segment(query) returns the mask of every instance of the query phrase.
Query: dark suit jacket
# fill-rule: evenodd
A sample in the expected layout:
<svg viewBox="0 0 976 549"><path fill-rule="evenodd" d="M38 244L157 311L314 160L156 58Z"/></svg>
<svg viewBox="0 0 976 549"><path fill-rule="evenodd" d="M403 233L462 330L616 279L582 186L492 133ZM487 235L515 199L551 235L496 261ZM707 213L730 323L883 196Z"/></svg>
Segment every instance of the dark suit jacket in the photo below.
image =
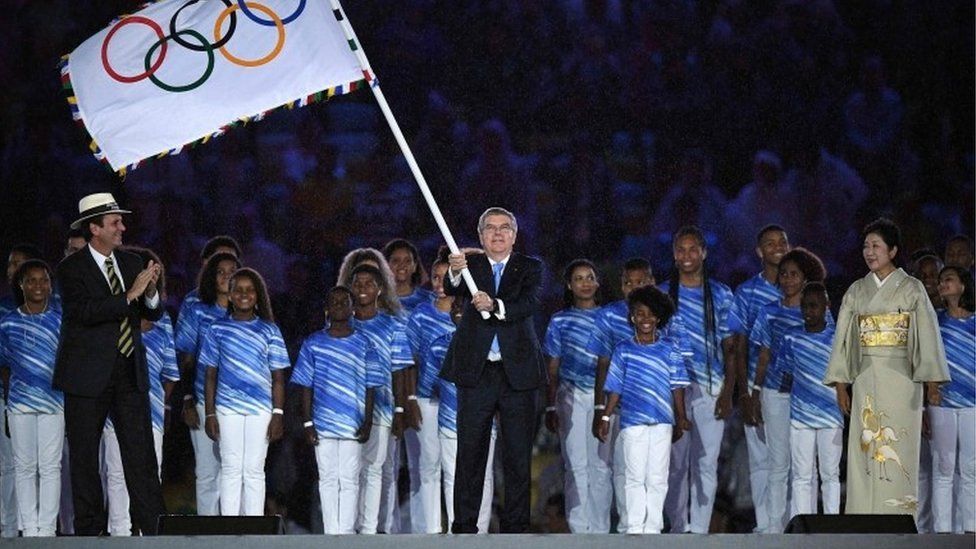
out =
<svg viewBox="0 0 976 549"><path fill-rule="evenodd" d="M61 289L63 313L60 339L53 379L53 387L69 394L90 397L98 396L107 387L117 356L117 342L122 318L128 316L132 330L134 350L133 355L137 385L140 391L148 391L148 375L140 328L140 319L159 320L164 310L162 302L155 310L146 308L141 298L128 305L124 294L113 295L106 278L88 249L84 248L66 258L58 265L56 275ZM144 267L139 255L116 250L117 270L126 289L131 288L137 275Z"/></svg>
<svg viewBox="0 0 976 549"><path fill-rule="evenodd" d="M536 389L546 378L540 347L533 323L533 316L538 310L542 268L540 260L513 252L504 270L496 296L492 270L487 256L483 254L472 254L467 257L469 269L479 289L503 301L505 308L505 321L499 320L493 315L486 321L470 302L471 296L462 279L459 287L452 286L450 277L445 277L445 293L467 300L462 318L454 336L440 375L462 387L475 387L480 379L493 339L497 333L505 372L511 386L517 390Z"/></svg>

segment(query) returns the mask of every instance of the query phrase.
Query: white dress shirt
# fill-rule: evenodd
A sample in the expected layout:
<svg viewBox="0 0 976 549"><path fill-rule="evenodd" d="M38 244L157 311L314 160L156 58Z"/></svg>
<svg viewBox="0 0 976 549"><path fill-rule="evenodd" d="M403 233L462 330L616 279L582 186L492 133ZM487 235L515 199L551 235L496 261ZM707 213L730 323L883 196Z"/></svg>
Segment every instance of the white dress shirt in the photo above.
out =
<svg viewBox="0 0 976 549"><path fill-rule="evenodd" d="M105 264L107 260L111 258L123 292L126 291L125 283L121 273L119 264L113 252L108 257L95 250L90 243L87 247L92 256L110 287L111 283ZM144 301L147 308L154 309L159 305L159 292L157 291L151 299L143 295Z"/></svg>

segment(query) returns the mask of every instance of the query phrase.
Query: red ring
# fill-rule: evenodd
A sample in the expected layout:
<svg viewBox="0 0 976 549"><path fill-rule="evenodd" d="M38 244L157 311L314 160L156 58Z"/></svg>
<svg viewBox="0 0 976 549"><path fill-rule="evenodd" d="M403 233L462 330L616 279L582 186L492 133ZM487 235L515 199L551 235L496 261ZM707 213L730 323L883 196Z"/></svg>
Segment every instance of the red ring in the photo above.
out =
<svg viewBox="0 0 976 549"><path fill-rule="evenodd" d="M101 49L101 58L103 66L108 75L117 81L124 83L133 83L144 79L155 72L160 67L164 60L167 49L167 44L161 27L154 21L145 17L136 15L127 17L123 19L109 31L104 40ZM112 69L109 63L107 53L108 45L115 32L125 25L131 23L141 23L146 25L154 31L162 44L158 60L151 66L149 70L140 74L133 76L123 76Z"/></svg>

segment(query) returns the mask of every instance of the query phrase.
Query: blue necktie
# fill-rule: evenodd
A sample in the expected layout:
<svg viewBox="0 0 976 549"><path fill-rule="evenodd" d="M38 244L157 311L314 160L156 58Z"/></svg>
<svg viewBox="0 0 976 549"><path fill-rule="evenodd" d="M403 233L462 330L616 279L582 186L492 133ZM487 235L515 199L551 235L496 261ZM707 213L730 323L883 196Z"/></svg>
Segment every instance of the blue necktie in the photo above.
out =
<svg viewBox="0 0 976 549"><path fill-rule="evenodd" d="M496 296L500 283L505 264L500 262L494 264L492 267L493 271L494 285ZM498 341L497 334L493 339L490 350L491 353L496 353L500 354L500 347Z"/></svg>

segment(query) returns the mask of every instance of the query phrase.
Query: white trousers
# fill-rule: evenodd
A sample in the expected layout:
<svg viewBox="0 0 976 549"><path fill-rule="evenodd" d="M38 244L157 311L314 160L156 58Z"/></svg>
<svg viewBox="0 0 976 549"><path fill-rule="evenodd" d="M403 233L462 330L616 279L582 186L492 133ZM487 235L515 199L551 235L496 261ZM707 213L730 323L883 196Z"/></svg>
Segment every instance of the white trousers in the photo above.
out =
<svg viewBox="0 0 976 549"><path fill-rule="evenodd" d="M932 512L934 532L972 531L976 530L976 462L976 408L947 408L931 405L928 409L932 434L930 443L932 454ZM953 529L953 515L958 516L961 523ZM956 492L954 497L954 473L958 471Z"/></svg>
<svg viewBox="0 0 976 549"><path fill-rule="evenodd" d="M15 467L15 487L21 527L24 537L55 536L61 489L61 459L64 440L64 413L48 414L17 414L9 413L8 417Z"/></svg>
<svg viewBox="0 0 976 549"><path fill-rule="evenodd" d="M783 533L789 514L789 489L791 454L790 445L790 394L770 389L764 389L761 393L762 416L764 424L769 462L769 470L766 505L769 518L767 533Z"/></svg>
<svg viewBox="0 0 976 549"><path fill-rule="evenodd" d="M389 453L388 449L391 436L391 428L373 424L370 439L362 446L362 468L361 472L358 525L360 534L376 534L380 513L380 504L382 495L383 467Z"/></svg>
<svg viewBox="0 0 976 549"><path fill-rule="evenodd" d="M269 443L267 437L267 432L271 417L270 413L265 412L253 415L225 414L218 413L217 418L220 431L220 490L221 514L229 515L264 516L266 486L265 481L265 464Z"/></svg>
<svg viewBox="0 0 976 549"><path fill-rule="evenodd" d="M627 534L653 534L660 533L663 527L663 509L668 487L668 482L672 426L667 424L630 426L621 430L616 451L622 455L625 466L625 482L626 516L620 518Z"/></svg>
<svg viewBox="0 0 976 549"><path fill-rule="evenodd" d="M709 395L699 384L693 383L685 389L686 409L694 427L672 446L668 491L665 507L667 515L671 523L671 532L708 533L718 483L717 468L725 422L714 417L717 397Z"/></svg>
<svg viewBox="0 0 976 549"><path fill-rule="evenodd" d="M613 474L612 465L613 455L612 446L593 437L591 429L594 413L594 389L581 389L562 382L556 396L556 412L559 418L559 434L565 473L564 491L567 520L572 533L608 533L610 526L610 507L613 501Z"/></svg>
<svg viewBox="0 0 976 549"><path fill-rule="evenodd" d="M423 533L434 534L442 532L441 509L441 480L440 443L437 420L439 407L438 401L427 398L418 398L417 402L421 412L422 422L419 430L407 430L404 437L407 452L411 491L410 500L411 533Z"/></svg>
<svg viewBox="0 0 976 549"><path fill-rule="evenodd" d="M5 434L4 429L0 429L0 536L7 538L13 538L18 537L20 519L17 504L15 484L16 484L16 472L11 439Z"/></svg>
<svg viewBox="0 0 976 549"><path fill-rule="evenodd" d="M198 417L200 418L200 428L189 430L190 440L194 450L196 486L195 484L197 514L203 516L215 516L220 515L219 482L221 467L219 443L212 441L207 435L204 428L205 418L204 405L201 403L196 405Z"/></svg>
<svg viewBox="0 0 976 549"><path fill-rule="evenodd" d="M319 479L319 489L324 534L354 534L358 507L362 446L355 440L328 438L320 438L315 450Z"/></svg>
<svg viewBox="0 0 976 549"><path fill-rule="evenodd" d="M768 474L769 474L768 451L762 426L756 426L744 425L748 454L750 485L750 490L755 512L756 522L755 532L764 532L768 529L769 521L769 516L766 506Z"/></svg>
<svg viewBox="0 0 976 549"><path fill-rule="evenodd" d="M792 497L792 514L816 514L815 479L819 467L820 489L823 500L824 514L840 514L840 462L843 445L843 428L803 429L791 427L791 475Z"/></svg>
<svg viewBox="0 0 976 549"><path fill-rule="evenodd" d="M382 467L382 477L381 494L377 530L382 533L391 534L400 533L400 518L398 502L398 484L400 465L401 445L402 439L393 437L392 432L387 445L387 455Z"/></svg>
<svg viewBox="0 0 976 549"><path fill-rule="evenodd" d="M108 520L108 531L114 537L125 537L131 535L130 499L126 483L119 444L114 428L106 425L102 432L100 469L104 495L107 500ZM153 429L154 448L157 459L157 466L161 477L163 430Z"/></svg>
<svg viewBox="0 0 976 549"><path fill-rule="evenodd" d="M448 524L454 524L454 508L453 501L457 448L457 439L440 436L441 454L441 467L443 475L443 483L444 499L448 517ZM497 429L493 428L491 432L483 489L483 494L477 524L479 534L488 534L491 519L494 484L494 457L497 434Z"/></svg>

